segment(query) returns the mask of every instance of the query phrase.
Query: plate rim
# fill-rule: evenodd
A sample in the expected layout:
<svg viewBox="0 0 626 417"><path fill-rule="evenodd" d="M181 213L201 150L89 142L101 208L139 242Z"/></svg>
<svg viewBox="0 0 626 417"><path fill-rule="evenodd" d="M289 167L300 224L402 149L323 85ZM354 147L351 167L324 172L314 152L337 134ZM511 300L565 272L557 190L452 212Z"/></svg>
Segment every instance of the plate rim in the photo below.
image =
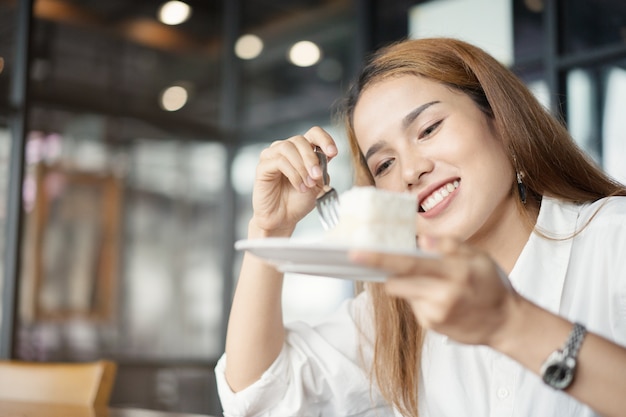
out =
<svg viewBox="0 0 626 417"><path fill-rule="evenodd" d="M274 238L264 238L242 239L235 242L235 248L240 251L248 251L253 255L259 257L282 273L287 274L296 274L317 277L323 277L366 282L384 282L389 274L385 271L377 268L371 268L352 263L347 257L347 252L351 250L368 250L386 253L422 257L432 256L418 248L394 248L370 245L357 246L332 242L302 238L284 237L276 237ZM327 253L338 254L341 262L326 264L312 262L295 262L287 256L273 255L262 252L268 250L312 250L323 255ZM349 271L351 268L355 270L353 274L343 271ZM342 271L335 275L333 269ZM314 271L317 265L318 270Z"/></svg>
<svg viewBox="0 0 626 417"><path fill-rule="evenodd" d="M341 251L362 250L401 255L417 256L422 257L429 257L430 255L417 247L413 248L397 248L381 245L355 245L302 238L274 237L264 238L240 239L235 242L234 246L236 250L243 251L250 249L277 248L282 247L286 244L289 244L290 248L299 248L297 249L307 248L324 251Z"/></svg>

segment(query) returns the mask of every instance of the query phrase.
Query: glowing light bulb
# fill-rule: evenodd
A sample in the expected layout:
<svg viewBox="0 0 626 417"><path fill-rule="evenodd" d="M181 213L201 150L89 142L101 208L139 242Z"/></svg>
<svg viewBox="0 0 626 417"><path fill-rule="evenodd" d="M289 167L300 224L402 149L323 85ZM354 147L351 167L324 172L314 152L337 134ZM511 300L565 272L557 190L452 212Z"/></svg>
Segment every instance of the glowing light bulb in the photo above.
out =
<svg viewBox="0 0 626 417"><path fill-rule="evenodd" d="M177 25L182 23L188 19L191 14L191 10L190 6L185 3L181 1L176 0L172 0L165 3L160 7L158 16L160 21L165 24L170 25Z"/></svg>
<svg viewBox="0 0 626 417"><path fill-rule="evenodd" d="M262 40L258 36L251 34L247 34L240 37L237 41L235 45L235 53L239 58L248 60L253 59L260 55L263 49L264 45Z"/></svg>
<svg viewBox="0 0 626 417"><path fill-rule="evenodd" d="M294 44L290 49L288 55L290 62L297 66L304 67L311 66L315 64L320 60L321 56L321 51L319 47L314 43L310 41L301 41Z"/></svg>
<svg viewBox="0 0 626 417"><path fill-rule="evenodd" d="M184 107L188 100L188 92L185 88L181 86L175 85L167 88L162 92L160 104L163 109L167 111L176 111Z"/></svg>

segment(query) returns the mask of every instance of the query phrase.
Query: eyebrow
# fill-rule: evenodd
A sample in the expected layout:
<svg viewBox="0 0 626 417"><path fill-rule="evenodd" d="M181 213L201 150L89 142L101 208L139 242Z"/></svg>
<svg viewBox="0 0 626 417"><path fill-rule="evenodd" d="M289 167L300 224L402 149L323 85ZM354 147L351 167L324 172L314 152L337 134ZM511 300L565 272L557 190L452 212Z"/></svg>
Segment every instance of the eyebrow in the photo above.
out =
<svg viewBox="0 0 626 417"><path fill-rule="evenodd" d="M432 105L440 103L440 101L436 100L421 105L416 108L406 115L402 120L402 127L405 131L411 123L424 111ZM381 140L372 145L367 151L364 157L366 161L374 154L380 150L385 144L385 142Z"/></svg>
<svg viewBox="0 0 626 417"><path fill-rule="evenodd" d="M404 117L402 121L402 126L404 130L424 111L432 105L440 103L440 101L436 100L424 104L416 108L409 113Z"/></svg>

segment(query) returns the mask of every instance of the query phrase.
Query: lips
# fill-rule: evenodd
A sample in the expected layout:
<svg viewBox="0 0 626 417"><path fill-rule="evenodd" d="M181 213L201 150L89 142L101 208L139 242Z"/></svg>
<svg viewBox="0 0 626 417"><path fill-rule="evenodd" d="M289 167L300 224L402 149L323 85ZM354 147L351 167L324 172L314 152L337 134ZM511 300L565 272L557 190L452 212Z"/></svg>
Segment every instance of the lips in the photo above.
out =
<svg viewBox="0 0 626 417"><path fill-rule="evenodd" d="M458 188L459 184L459 180L454 180L443 185L424 198L420 205L420 211L427 212L435 207L447 198L454 190Z"/></svg>

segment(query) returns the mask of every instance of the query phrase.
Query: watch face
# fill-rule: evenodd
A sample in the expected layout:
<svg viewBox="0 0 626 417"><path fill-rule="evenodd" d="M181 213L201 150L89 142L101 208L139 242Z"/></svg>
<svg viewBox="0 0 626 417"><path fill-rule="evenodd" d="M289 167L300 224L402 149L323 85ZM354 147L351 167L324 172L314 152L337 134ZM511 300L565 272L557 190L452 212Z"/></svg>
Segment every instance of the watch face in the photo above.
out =
<svg viewBox="0 0 626 417"><path fill-rule="evenodd" d="M564 347L553 352L550 355L541 367L541 373L543 381L548 385L556 389L563 390L570 386L574 378L577 363L576 358L581 344L586 333L586 329L583 325L576 323Z"/></svg>
<svg viewBox="0 0 626 417"><path fill-rule="evenodd" d="M544 382L553 387L557 389L563 389L569 386L573 378L573 367L569 364L565 362L556 362L547 366L543 374L543 378Z"/></svg>

